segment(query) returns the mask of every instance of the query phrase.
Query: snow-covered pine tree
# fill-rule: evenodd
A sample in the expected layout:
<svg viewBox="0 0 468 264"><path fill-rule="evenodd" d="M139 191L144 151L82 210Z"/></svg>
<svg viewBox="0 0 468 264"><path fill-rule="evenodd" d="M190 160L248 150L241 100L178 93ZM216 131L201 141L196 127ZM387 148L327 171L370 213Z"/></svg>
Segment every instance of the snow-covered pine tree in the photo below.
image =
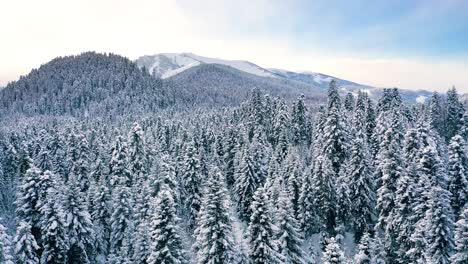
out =
<svg viewBox="0 0 468 264"><path fill-rule="evenodd" d="M452 256L451 260L453 264L463 264L468 263L468 206L465 206L465 208L456 224L455 235L455 254Z"/></svg>
<svg viewBox="0 0 468 264"><path fill-rule="evenodd" d="M47 200L41 207L41 211L42 215L41 220L41 241L42 253L40 259L40 263L48 263L55 264L68 263L67 251L69 250L69 246L68 235L65 220L65 214L60 203L61 200L57 191L52 188L48 191Z"/></svg>
<svg viewBox="0 0 468 264"><path fill-rule="evenodd" d="M76 177L80 187L80 191L87 196L87 193L90 187L90 168L89 170L91 164L90 159L91 154L89 148L89 144L85 136L82 134L78 136L79 142L78 154L77 161L76 159L72 165L73 167L73 171L74 177Z"/></svg>
<svg viewBox="0 0 468 264"><path fill-rule="evenodd" d="M150 180L150 186L153 197L156 197L162 189L166 186L169 191L171 191L174 199L177 204L180 202L180 197L179 184L176 177L177 177L176 172L176 167L173 160L171 156L167 155L163 155L160 159L159 164L159 171L154 166L151 173Z"/></svg>
<svg viewBox="0 0 468 264"><path fill-rule="evenodd" d="M339 95L335 80L332 80L329 85L326 115L323 130L323 149L324 157L331 161L332 170L334 173L333 177L337 178L341 165L346 157L346 134L341 109L341 99Z"/></svg>
<svg viewBox="0 0 468 264"><path fill-rule="evenodd" d="M292 108L291 120L292 140L293 144L297 145L302 144L309 145L311 139L310 128L310 123L307 114L308 110L304 103L305 97L304 95L301 95L294 104Z"/></svg>
<svg viewBox="0 0 468 264"><path fill-rule="evenodd" d="M429 209L427 213L427 231L426 236L428 244L426 253L430 263L439 264L446 264L451 263L451 256L454 250L453 223L453 216L452 209L450 205L450 193L441 186L433 186L431 192Z"/></svg>
<svg viewBox="0 0 468 264"><path fill-rule="evenodd" d="M176 205L172 196L172 192L167 189L166 185L159 193L154 203L154 213L150 223L150 238L151 236L150 253L147 260L147 264L157 264L161 263L174 264L179 264L188 263L184 252L180 235L179 222L176 211Z"/></svg>
<svg viewBox="0 0 468 264"><path fill-rule="evenodd" d="M110 221L111 230L110 235L110 254L118 255L122 249L123 241L126 236L131 236L134 230L133 219L133 204L131 192L130 188L125 185L126 181L117 178L115 182L124 183L123 185L119 185L114 188L112 195L112 203L113 213L111 214Z"/></svg>
<svg viewBox="0 0 468 264"><path fill-rule="evenodd" d="M15 249L16 263L21 264L39 264L39 259L36 252L39 248L34 237L31 233L31 226L28 222L20 221L17 228L15 238L14 237Z"/></svg>
<svg viewBox="0 0 468 264"><path fill-rule="evenodd" d="M445 125L445 136L446 142L449 142L451 138L458 134L460 134L463 127L463 116L465 111L463 105L459 100L458 94L454 86L447 92L446 103L446 111L447 115Z"/></svg>
<svg viewBox="0 0 468 264"><path fill-rule="evenodd" d="M20 221L24 221L29 223L31 231L35 237L35 238L39 238L40 234L40 227L39 222L41 217L39 200L40 194L40 188L39 188L41 173L42 173L35 165L31 164L31 168L27 170L18 189L17 193L16 212Z"/></svg>
<svg viewBox="0 0 468 264"><path fill-rule="evenodd" d="M444 130L443 123L443 118L442 114L443 114L440 97L438 93L434 92L431 97L430 101L429 102L429 116L430 120L429 120L431 128L435 131L441 136L443 136L443 128Z"/></svg>
<svg viewBox="0 0 468 264"><path fill-rule="evenodd" d="M147 170L148 163L147 158L146 147L144 134L143 130L139 124L135 122L128 136L128 140L129 144L128 149L128 162L129 168L131 175L131 186L135 183L140 183L148 179Z"/></svg>
<svg viewBox="0 0 468 264"><path fill-rule="evenodd" d="M301 248L303 240L302 234L300 232L300 226L294 214L292 199L291 200L292 196L289 191L285 188L282 189L279 202L278 217L278 222L279 220L277 237L278 243L278 251L282 258L285 258L281 261L284 263L297 264L302 264L306 262L304 258L305 254Z"/></svg>
<svg viewBox="0 0 468 264"><path fill-rule="evenodd" d="M365 232L361 236L358 246L358 251L354 257L354 264L371 264L372 258L372 254L371 245L372 241L370 237L369 233Z"/></svg>
<svg viewBox="0 0 468 264"><path fill-rule="evenodd" d="M141 221L137 228L135 233L133 258L134 262L141 264L147 264L148 262L149 256L151 252L150 248L151 244L151 239L149 226L149 220Z"/></svg>
<svg viewBox="0 0 468 264"><path fill-rule="evenodd" d="M328 242L324 252L323 251L322 258L322 263L325 264L343 264L347 263L345 258L344 253L342 250L334 237L331 237Z"/></svg>
<svg viewBox="0 0 468 264"><path fill-rule="evenodd" d="M110 240L110 234L111 198L110 193L108 189L107 184L105 179L101 179L97 184L92 186L93 198L93 206L91 209L91 216L93 224L95 243L94 241L96 259L99 260L105 259L109 252ZM102 261L98 261L98 263L102 263Z"/></svg>
<svg viewBox="0 0 468 264"><path fill-rule="evenodd" d="M449 190L452 194L451 199L451 203L456 220L460 214L463 207L468 201L468 158L467 158L465 142L461 136L457 135L451 139L448 150L449 151L448 156L449 154L448 160L447 169L449 180Z"/></svg>
<svg viewBox="0 0 468 264"><path fill-rule="evenodd" d="M306 168L304 172L303 179L301 185L301 190L299 200L299 214L298 218L300 222L301 229L305 234L307 236L318 230L319 224L319 219L317 215L317 210L315 202L315 191L313 181L313 166L309 166L311 167Z"/></svg>
<svg viewBox="0 0 468 264"><path fill-rule="evenodd" d="M181 178L183 190L183 198L184 208L188 217L188 224L191 229L195 228L196 224L196 220L201 204L201 199L202 193L201 188L203 175L201 174L200 163L197 152L194 145L194 141L193 139L187 144L183 161L181 165L182 169L182 173Z"/></svg>
<svg viewBox="0 0 468 264"><path fill-rule="evenodd" d="M319 218L322 229L321 231L325 231L329 234L335 234L336 218L337 196L335 186L336 179L333 176L334 174L331 163L329 160L321 156L319 156L315 159L314 163L313 180L315 197L314 204L316 205Z"/></svg>
<svg viewBox="0 0 468 264"><path fill-rule="evenodd" d="M273 220L269 210L269 205L267 196L263 187L259 187L254 193L251 205L252 214L250 218L248 229L250 244L250 249L249 256L251 264L274 263L280 263L286 257L278 254L277 242L275 238Z"/></svg>
<svg viewBox="0 0 468 264"><path fill-rule="evenodd" d="M66 189L64 195L64 204L63 208L65 215L65 221L67 229L69 247L68 254L68 260L72 263L93 263L94 247L94 227L84 199L85 194L81 191L82 184L79 178L78 178L72 174L70 174Z"/></svg>
<svg viewBox="0 0 468 264"><path fill-rule="evenodd" d="M218 168L211 168L208 179L206 183L206 190L203 196L201 208L197 220L197 229L195 230L196 240L193 247L196 253L197 259L197 263L203 264L216 263L236 263L237 253L236 254L232 230L232 221L229 212L230 202L229 204L227 189L222 175Z"/></svg>
<svg viewBox="0 0 468 264"><path fill-rule="evenodd" d="M352 143L350 159L347 165L347 177L349 177L348 185L349 187L349 193L350 209L353 221L353 225L355 232L355 241L360 241L362 235L366 232L372 232L375 224L376 217L375 206L376 202L375 185L374 180L369 167L368 154L366 146L367 146L364 133L359 129ZM360 107L357 107L356 110L357 112Z"/></svg>
<svg viewBox="0 0 468 264"><path fill-rule="evenodd" d="M258 169L258 165L254 159L252 151L250 147L246 146L241 154L240 158L240 162L236 170L235 177L235 181L233 190L236 195L237 199L237 207L240 217L244 220L248 220L251 214L251 210L250 206L252 199L252 197L257 188L261 185L263 176L261 172Z"/></svg>
<svg viewBox="0 0 468 264"><path fill-rule="evenodd" d="M7 229L1 224L0 225L0 263L7 264L14 264L13 260L12 249L13 249L12 244L12 240L11 236L7 233Z"/></svg>
<svg viewBox="0 0 468 264"><path fill-rule="evenodd" d="M110 186L114 187L118 185L125 185L130 188L131 178L131 173L128 167L128 155L127 144L124 140L122 136L118 136L114 144L112 152L112 156L109 165L110 182ZM110 191L113 192L113 190Z"/></svg>
<svg viewBox="0 0 468 264"><path fill-rule="evenodd" d="M351 113L354 109L355 105L355 100L354 95L350 92L348 92L345 97L344 104L343 106L345 110Z"/></svg>

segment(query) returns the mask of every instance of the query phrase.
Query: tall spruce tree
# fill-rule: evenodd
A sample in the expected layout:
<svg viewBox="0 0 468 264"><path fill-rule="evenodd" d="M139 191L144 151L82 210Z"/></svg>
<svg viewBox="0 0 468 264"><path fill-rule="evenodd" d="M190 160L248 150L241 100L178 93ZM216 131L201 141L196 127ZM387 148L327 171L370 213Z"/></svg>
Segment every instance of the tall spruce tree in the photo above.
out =
<svg viewBox="0 0 468 264"><path fill-rule="evenodd" d="M7 233L7 229L1 224L0 225L0 263L9 264L14 264L13 259L12 251L13 249L12 244L12 240L11 236Z"/></svg>
<svg viewBox="0 0 468 264"><path fill-rule="evenodd" d="M229 212L229 203L227 189L222 175L218 168L211 168L209 177L206 183L206 190L202 199L202 203L197 222L197 229L195 230L196 240L193 247L196 253L197 263L203 264L214 263L235 263L237 256L235 249L234 241L232 231L232 221Z"/></svg>
<svg viewBox="0 0 468 264"><path fill-rule="evenodd" d="M164 187L159 193L154 204L154 214L150 225L150 234L151 238L150 253L148 257L147 263L150 264L169 263L178 264L188 263L182 245L181 236L180 238L179 220L176 213L176 206L171 192Z"/></svg>
<svg viewBox="0 0 468 264"><path fill-rule="evenodd" d="M447 169L449 181L449 190L452 194L451 199L451 205L452 205L455 217L458 218L464 205L468 202L468 158L467 158L465 142L461 136L457 135L451 139L448 149L449 153L448 160Z"/></svg>
<svg viewBox="0 0 468 264"><path fill-rule="evenodd" d="M21 264L35 264L39 263L39 259L36 252L39 248L36 241L34 237L31 233L31 226L28 222L20 221L17 228L15 238L14 237L15 249L16 263Z"/></svg>
<svg viewBox="0 0 468 264"><path fill-rule="evenodd" d="M274 235L273 220L269 211L269 206L267 197L263 187L259 187L254 194L251 206L252 216L251 214L248 230L250 242L250 263L254 264L269 263L281 263L281 260L285 257L278 254L277 244Z"/></svg>
<svg viewBox="0 0 468 264"><path fill-rule="evenodd" d="M468 206L465 206L465 208L456 224L455 235L455 253L452 257L451 260L453 264L459 264L468 263Z"/></svg>

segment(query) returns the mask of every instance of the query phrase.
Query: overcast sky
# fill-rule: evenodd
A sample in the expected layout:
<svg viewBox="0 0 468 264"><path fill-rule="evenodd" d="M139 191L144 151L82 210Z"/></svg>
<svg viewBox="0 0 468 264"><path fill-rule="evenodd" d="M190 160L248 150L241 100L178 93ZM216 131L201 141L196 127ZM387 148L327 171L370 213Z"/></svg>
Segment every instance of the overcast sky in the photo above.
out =
<svg viewBox="0 0 468 264"><path fill-rule="evenodd" d="M291 70L320 72L357 82L382 87L397 87L411 89L424 89L444 91L453 85L463 92L468 92L468 1L460 0L356 0L352 1L316 0L133 0L6 0L0 2L1 13L0 18L0 85L4 85L55 57L76 54L86 51L112 52L134 59L140 56L166 52L192 52L198 55L228 59L239 59L248 60L261 66L287 69Z"/></svg>

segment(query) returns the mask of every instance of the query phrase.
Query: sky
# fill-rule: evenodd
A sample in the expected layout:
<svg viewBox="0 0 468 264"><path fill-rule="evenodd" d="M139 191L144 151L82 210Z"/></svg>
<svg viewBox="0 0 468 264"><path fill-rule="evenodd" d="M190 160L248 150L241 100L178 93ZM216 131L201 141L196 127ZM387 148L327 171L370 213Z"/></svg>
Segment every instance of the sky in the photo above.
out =
<svg viewBox="0 0 468 264"><path fill-rule="evenodd" d="M0 35L0 86L16 79L58 56L72 55L87 51L111 52L135 59L140 56L169 52L191 52L201 56L247 60L264 67L318 72L373 86L444 91L454 85L462 92L468 91L468 0L296 0L60 0L0 0Z"/></svg>

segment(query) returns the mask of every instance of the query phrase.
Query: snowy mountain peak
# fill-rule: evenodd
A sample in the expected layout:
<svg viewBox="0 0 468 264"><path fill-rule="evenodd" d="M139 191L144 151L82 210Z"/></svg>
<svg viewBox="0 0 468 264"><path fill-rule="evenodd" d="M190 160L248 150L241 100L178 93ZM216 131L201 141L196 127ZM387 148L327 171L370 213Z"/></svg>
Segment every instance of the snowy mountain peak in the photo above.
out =
<svg viewBox="0 0 468 264"><path fill-rule="evenodd" d="M205 57L193 54L194 53L161 53L150 56L143 56L137 59L136 62L139 67L145 67L152 75L162 78L168 78L195 66L202 64L220 64L229 66L238 70L259 76L266 77L276 77L276 75L268 70L250 62L241 60L227 60Z"/></svg>

